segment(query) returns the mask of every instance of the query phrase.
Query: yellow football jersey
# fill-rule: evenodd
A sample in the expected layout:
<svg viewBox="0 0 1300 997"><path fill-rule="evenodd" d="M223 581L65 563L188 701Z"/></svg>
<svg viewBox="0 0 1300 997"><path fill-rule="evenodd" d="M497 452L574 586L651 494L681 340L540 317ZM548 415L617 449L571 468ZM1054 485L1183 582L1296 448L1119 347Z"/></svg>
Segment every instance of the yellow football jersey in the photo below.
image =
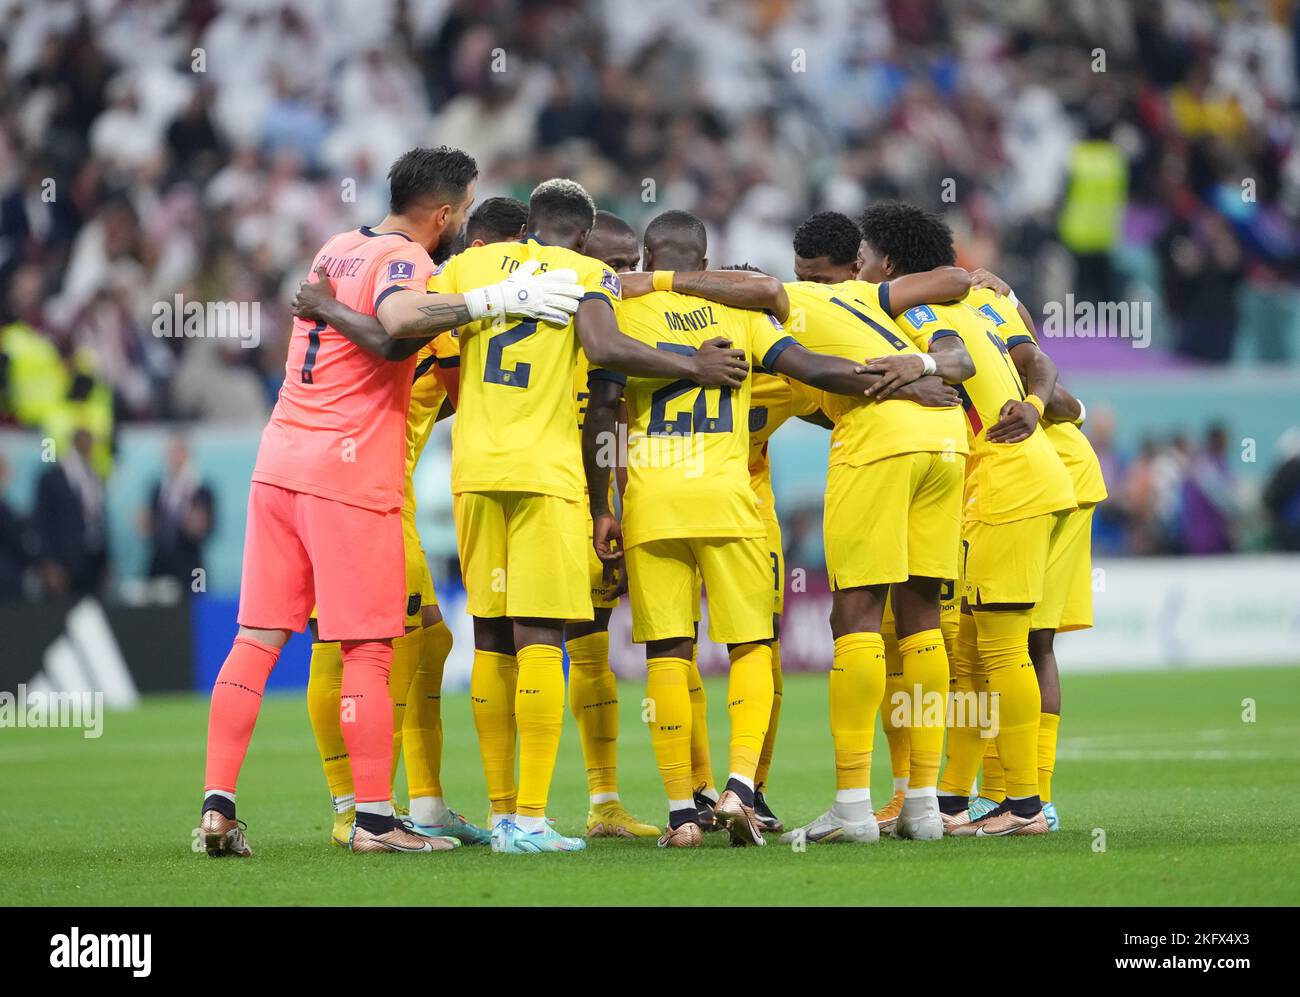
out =
<svg viewBox="0 0 1300 997"><path fill-rule="evenodd" d="M776 517L770 473L768 440L789 418L809 415L821 409L823 393L798 381L792 381L782 376L755 370L753 374L748 420L749 434L749 454L748 461L751 486L758 500L760 515L770 520Z"/></svg>
<svg viewBox="0 0 1300 997"><path fill-rule="evenodd" d="M1100 463L1089 441L1080 428L1072 423L1044 422L1044 432L1070 474L1077 502L1081 504L1095 504L1107 499L1107 492ZM971 291L965 301L985 315L995 326L1010 349L1025 341L1037 343L1031 330L1026 327L1016 307L1009 298L999 296L987 288Z"/></svg>
<svg viewBox="0 0 1300 997"><path fill-rule="evenodd" d="M886 457L915 452L968 453L967 437L959 408L930 408L908 400L895 399L873 402L824 392L822 408L835 424L831 439L830 464L864 465ZM785 327L807 349L860 362L897 353L920 352L881 307L872 285L857 280L830 285L811 282L786 283L791 311Z"/></svg>
<svg viewBox="0 0 1300 997"><path fill-rule="evenodd" d="M628 377L623 391L628 410L628 482L624 502L623 534L626 547L660 539L766 537L748 471L750 411L753 373L738 390L719 387L702 388L689 381ZM782 350L794 342L775 319L765 313L734 308L671 291L658 291L621 303L618 322L624 333L656 348L690 354L705 341L721 335L745 353L751 365L769 367Z"/></svg>
<svg viewBox="0 0 1300 997"><path fill-rule="evenodd" d="M578 358L574 373L573 390L577 426L580 434L584 425L590 393L588 380L591 369L590 362L581 347L578 352ZM615 476L611 473L607 500L609 509L614 509L616 489ZM585 478L583 480L583 492L585 497L587 492Z"/></svg>
<svg viewBox="0 0 1300 997"><path fill-rule="evenodd" d="M954 334L962 339L974 363L976 374L958 386L972 439L965 490L964 519L999 524L1072 508L1076 505L1071 479L1040 425L1028 439L1016 444L988 443L987 429L997 423L1002 406L1010 399L1024 400L1026 393L1005 342L988 316L963 302L914 306L899 317L898 326L922 349L938 338Z"/></svg>
<svg viewBox="0 0 1300 997"><path fill-rule="evenodd" d="M548 494L581 501L585 491L580 442L573 415L574 374L580 348L572 320L562 328L534 320L479 320L459 328L461 354L459 404L453 432L452 493L471 491L514 491ZM585 289L584 300L598 298L613 304L619 299L621 286L616 274L600 262L563 247L549 246L530 236L526 241L472 247L449 259L441 271L429 279L430 291L460 293L504 279L524 261L539 260L542 269L572 268Z"/></svg>
<svg viewBox="0 0 1300 997"><path fill-rule="evenodd" d="M456 367L459 363L459 342L457 330L453 329L441 333L418 352L409 408L406 437L406 472L404 505L413 509L415 502L413 479L415 470L438 416L448 395L436 375L436 368Z"/></svg>

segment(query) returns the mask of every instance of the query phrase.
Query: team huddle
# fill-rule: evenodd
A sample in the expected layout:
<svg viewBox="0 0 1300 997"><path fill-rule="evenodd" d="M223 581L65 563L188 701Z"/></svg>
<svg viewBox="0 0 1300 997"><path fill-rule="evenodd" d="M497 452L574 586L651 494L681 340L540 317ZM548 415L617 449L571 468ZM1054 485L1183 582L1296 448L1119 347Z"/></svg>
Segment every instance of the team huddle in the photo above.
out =
<svg viewBox="0 0 1300 997"><path fill-rule="evenodd" d="M391 212L380 224L332 236L299 290L283 388L264 434L250 490L238 633L212 691L201 834L209 855L252 855L235 810L235 791L268 677L291 632L313 630L308 709L334 808L332 841L357 852L432 852L479 844L507 854L583 850L586 838L562 834L546 814L567 696L581 739L590 803L585 837L656 837L660 847L700 847L705 831L725 831L733 844L875 842L882 832L911 839L1044 834L1058 826L1051 790L1061 709L1053 636L1091 625L1090 520L1106 492L1098 460L1080 429L1085 413L1036 342L1030 314L996 275L955 267L952 234L940 218L904 203L874 204L856 221L825 211L800 224L793 241L793 283L738 266L710 270L704 223L686 211L662 212L638 235L571 180L546 180L523 202L493 197L473 209L478 168L466 153L444 147L409 151L390 170ZM780 627L786 574L767 451L770 437L793 417L831 430L823 531L832 598L829 703L836 790L826 812L788 831L765 796L781 713ZM452 489L458 552L475 641L470 696L491 811L481 826L449 808L442 791L441 683L452 642L419 541L412 476L436 420L452 418ZM667 798L666 829L637 820L621 804L617 781L618 689L609 664L609 614L627 596L634 642L646 645L646 720ZM696 646L704 594L709 638L729 648L727 777L715 781ZM870 775L878 713L889 744L895 793L882 807L872 806ZM409 807L397 808L392 783L404 758Z"/></svg>

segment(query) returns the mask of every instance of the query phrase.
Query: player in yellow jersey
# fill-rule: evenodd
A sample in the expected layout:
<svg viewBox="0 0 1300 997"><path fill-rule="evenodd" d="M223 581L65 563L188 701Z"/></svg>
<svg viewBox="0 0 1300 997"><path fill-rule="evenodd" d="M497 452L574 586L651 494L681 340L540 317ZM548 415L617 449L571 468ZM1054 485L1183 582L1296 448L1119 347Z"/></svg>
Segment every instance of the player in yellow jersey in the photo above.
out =
<svg viewBox="0 0 1300 997"><path fill-rule="evenodd" d="M1045 434L1070 474L1078 508L1068 515L1059 544L1054 545L1048 562L1043 599L1035 606L1030 619L1029 650L1040 688L1041 710L1038 743L1039 790L1049 830L1059 830L1059 820L1051 793L1061 712L1060 680L1054 650L1055 634L1092 627L1091 529L1095 507L1108 496L1100 463L1081 427L1086 414L1082 403L1058 382L1043 419ZM1008 286L994 277L997 288L973 289L966 301L996 324L1022 377L1028 377L1036 364L1039 348L1030 315ZM980 797L971 802L972 818L980 817L1005 799L1004 775L994 747L985 758Z"/></svg>
<svg viewBox="0 0 1300 997"><path fill-rule="evenodd" d="M582 298L573 317L555 315L556 322L503 322L490 317L461 324L460 402L453 430L452 486L460 562L476 636L471 696L494 819L492 848L505 853L581 851L586 841L559 834L546 820L546 805L564 713L562 646L565 623L594 617L588 581L580 438L574 421L573 382L579 346L593 365L644 376L691 379L706 385L740 386L747 372L743 354L714 340L685 356L656 350L619 332L613 307L620 295L619 277L601 263L581 255L594 221L595 205L580 184L559 178L541 183L530 196L527 238L520 242L472 248L452 258L429 282L442 291L480 286L481 276L540 271L563 272L582 288ZM514 760L518 735L519 777L516 785Z"/></svg>
<svg viewBox="0 0 1300 997"><path fill-rule="evenodd" d="M755 776L754 811L761 828L765 833L779 833L785 828L767 803L765 789L773 758L783 695L783 680L780 662L779 625L784 606L785 560L771 483L768 440L789 418L798 417L828 429L833 427L821 412L822 393L789 378L756 368L754 372L749 415L750 444L749 459L750 479L766 531L768 555L771 560L775 605L773 621L772 664L774 691L773 705ZM736 307L784 312L788 300L778 282L765 275L758 281L744 275L757 272L751 266L741 265L693 273L679 272L674 275L672 289ZM707 725L707 699L696 660L693 656L689 676L689 689L692 706L691 747L694 799L703 829L716 829L712 810L720 798L713 783ZM649 273L630 275L624 286L625 299L652 291Z"/></svg>
<svg viewBox="0 0 1300 997"><path fill-rule="evenodd" d="M892 599L886 597L881 624L886 667L886 681L881 720L889 748L895 789L888 803L874 811L881 833L891 833L901 813L909 783L911 741L914 736L933 742L938 735L912 726L913 711L907 708L914 701L924 701L927 690L935 701L935 693L947 690L937 664L917 675L917 664L925 660L927 643L907 639L915 633L924 633L926 620L914 621L904 638L911 650L907 668L900 650ZM798 280L834 285L856 279L861 263L861 232L856 222L840 212L826 211L813 214L797 227L794 237L794 271ZM960 597L955 580L944 579L939 589L939 626L948 660L952 660L958 626ZM911 303L900 295L901 304Z"/></svg>
<svg viewBox="0 0 1300 997"><path fill-rule="evenodd" d="M758 500L759 511L766 530L768 555L771 560L775 601L772 650L774 691L773 705L755 779L755 814L764 832L779 834L785 827L771 809L766 797L766 789L774 755L783 698L783 678L780 661L780 619L784 611L785 580L786 572L781 529L775 506L775 498L772 486L769 440L790 418L798 418L830 430L834 426L821 411L822 397L820 392L802 383L760 368L754 368L749 415L750 448L749 453L750 484ZM747 264L723 270L753 271Z"/></svg>
<svg viewBox="0 0 1300 997"><path fill-rule="evenodd" d="M755 812L764 832L780 834L785 828L766 800L766 788L774 754L783 696L783 680L780 662L780 619L784 611L785 563L780 523L777 516L771 478L769 440L791 418L803 418L829 429L832 425L821 412L822 397L820 393L804 384L757 367L754 371L749 413L750 446L749 451L750 484L758 500L759 511L766 533L766 546L771 565L775 601L772 645L774 700L755 778Z"/></svg>
<svg viewBox="0 0 1300 997"><path fill-rule="evenodd" d="M943 580L955 575L962 475L967 447L959 409L929 409L894 397L880 403L828 397L825 412L836 424L832 435L825 504L824 542L832 595L831 625L836 647L830 678L830 718L836 758L836 791L833 805L818 818L786 835L789 840L872 842L879 837L869 792L875 721L886 681L882 627L883 605L893 586L895 605L918 620L914 652L919 685L940 698L947 672L946 655L938 631L938 596ZM941 370L910 343L882 306L856 280L834 285L804 281L786 285L791 304L790 331L810 349L838 355L905 356L918 367L959 382L968 372L954 355L951 366ZM900 299L909 294L963 295L970 280L964 269L951 269L916 277L898 289ZM932 791L917 794L915 838L935 838L942 829ZM923 753L937 771L942 730L931 729Z"/></svg>
<svg viewBox="0 0 1300 997"><path fill-rule="evenodd" d="M736 390L708 391L686 379L619 378L594 370L582 444L599 554L610 557L614 543L625 550L633 615L633 641L646 644L652 740L669 800L669 830L660 841L662 847L694 847L701 842L699 814L692 796L688 678L694 628L697 571L709 593L709 637L728 646L731 660L729 706L732 723L729 781L713 812L737 845L765 843L754 812L754 781L773 702L771 646L775 600L766 535L748 473L750 378ZM644 236L645 266L655 269L652 293L623 302L618 316L624 330L667 353L687 353L719 333L744 350L754 365L804 381L826 392L861 398L865 383L859 361L811 353L786 335L778 319L786 311L779 283L758 275L730 273L712 280L766 281L777 293L776 315L740 310L679 291L675 271L700 271L707 263L704 223L687 212L669 211L652 220ZM623 394L628 405L628 484L621 527L605 503L618 395ZM932 384L931 396L943 405L950 391Z"/></svg>
<svg viewBox="0 0 1300 997"><path fill-rule="evenodd" d="M601 562L590 543L587 550L589 581L594 617L590 622L572 622L565 626L565 645L569 658L568 691L570 707L577 723L587 774L589 805L586 832L588 837L659 837L660 830L633 817L620 802L617 778L617 743L619 730L617 682L609 663L609 618L627 584L621 561ZM636 270L641 256L636 233L626 221L607 211L598 211L583 254L600 261L620 276ZM587 407L589 362L580 350L573 386L580 431Z"/></svg>
<svg viewBox="0 0 1300 997"><path fill-rule="evenodd" d="M897 325L934 356L964 348L974 362L975 373L960 386L971 439L962 524L963 611L953 668L955 692L949 717L948 756L938 795L947 834L991 836L1047 833L1038 787L1037 756L1040 696L1027 645L1033 607L1043 598L1044 579L1054 544L1059 543L1068 513L1076 507L1071 478L1038 423L1057 383L1055 366L1041 352L1030 369L1027 389L995 324L967 303L936 297L934 303L905 308ZM885 203L871 206L863 215L862 278L872 282L887 312L896 279L953 263L952 234L942 220L909 204ZM987 710L972 717L972 708L986 703L997 710L992 726L1008 780L1005 803L975 822L968 819L969 791L985 747ZM888 374L877 390L887 391L917 372L914 364L888 359L871 366Z"/></svg>
<svg viewBox="0 0 1300 997"><path fill-rule="evenodd" d="M407 422L406 476L402 514L407 581L406 634L394 642L394 662L390 677L395 709L394 762L405 756L409 791L409 818L416 831L429 837L451 837L465 844L486 844L490 835L448 808L443 798L440 777L442 748L441 691L443 669L452 645L451 632L443 621L417 528L413 475L435 421L450 414L455 405L459 356L458 340L453 329L419 346ZM314 640L308 689L309 713L335 811L331 840L346 846L354 814L351 775L339 721L342 661L339 643ZM358 345L382 354L390 342L377 320L339 303L327 279L302 284L294 303L295 314L326 322ZM499 197L483 201L468 217L463 238L470 246L517 239L523 234L527 207L515 198Z"/></svg>

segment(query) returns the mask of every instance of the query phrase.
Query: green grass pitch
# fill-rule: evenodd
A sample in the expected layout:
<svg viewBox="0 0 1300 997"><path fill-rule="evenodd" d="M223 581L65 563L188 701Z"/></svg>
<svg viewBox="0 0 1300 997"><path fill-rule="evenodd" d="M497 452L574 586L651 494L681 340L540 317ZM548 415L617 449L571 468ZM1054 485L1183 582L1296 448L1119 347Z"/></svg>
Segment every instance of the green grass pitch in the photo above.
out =
<svg viewBox="0 0 1300 997"><path fill-rule="evenodd" d="M6 905L423 904L1049 904L1295 904L1300 896L1289 869L1300 834L1300 671L1291 667L1066 677L1064 719L1055 793L1064 829L1036 839L948 839L933 843L882 841L879 845L731 850L723 835L710 835L699 852L662 852L650 841L597 841L583 855L499 856L482 847L426 856L354 856L330 846L327 797L301 696L268 696L242 779L239 804L256 855L249 861L211 860L190 850L201 790L206 700L197 696L151 698L136 712L107 715L103 738L90 741L74 730L0 730L0 902ZM786 822L813 818L829 801L833 780L823 676L789 676L769 799ZM647 735L639 722L641 687L622 685L621 791L634 814L660 822L665 806ZM446 697L445 787L449 801L473 819L483 819L485 797L467 696ZM551 797L561 829L580 832L586 809L583 771L572 717L568 717ZM726 725L724 684L715 678L709 685L715 769L724 774ZM888 799L890 783L884 738L877 738L874 790L878 802ZM1256 722L1243 721L1243 699L1255 702Z"/></svg>

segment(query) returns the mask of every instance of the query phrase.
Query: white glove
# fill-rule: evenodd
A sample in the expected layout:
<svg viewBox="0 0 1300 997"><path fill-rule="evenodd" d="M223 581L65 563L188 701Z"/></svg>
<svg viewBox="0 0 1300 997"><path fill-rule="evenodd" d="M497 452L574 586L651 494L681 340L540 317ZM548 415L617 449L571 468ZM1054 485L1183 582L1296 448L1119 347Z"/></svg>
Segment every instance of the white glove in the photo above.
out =
<svg viewBox="0 0 1300 997"><path fill-rule="evenodd" d="M577 281L576 270L565 268L538 273L539 261L529 260L521 264L508 278L497 284L475 289L464 294L466 306L472 319L512 317L539 319L558 326L568 325L585 290Z"/></svg>

